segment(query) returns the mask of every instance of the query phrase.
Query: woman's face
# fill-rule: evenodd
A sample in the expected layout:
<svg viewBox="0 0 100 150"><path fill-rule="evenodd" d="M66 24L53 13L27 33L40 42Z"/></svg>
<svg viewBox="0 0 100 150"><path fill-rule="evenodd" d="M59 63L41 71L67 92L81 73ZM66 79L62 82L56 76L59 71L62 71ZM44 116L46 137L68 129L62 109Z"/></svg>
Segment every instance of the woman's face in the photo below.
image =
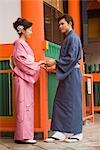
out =
<svg viewBox="0 0 100 150"><path fill-rule="evenodd" d="M62 33L66 33L70 30L70 26L64 18L60 20L59 23L59 29Z"/></svg>
<svg viewBox="0 0 100 150"><path fill-rule="evenodd" d="M26 39L30 37L32 34L32 27L30 27L25 30L24 35Z"/></svg>

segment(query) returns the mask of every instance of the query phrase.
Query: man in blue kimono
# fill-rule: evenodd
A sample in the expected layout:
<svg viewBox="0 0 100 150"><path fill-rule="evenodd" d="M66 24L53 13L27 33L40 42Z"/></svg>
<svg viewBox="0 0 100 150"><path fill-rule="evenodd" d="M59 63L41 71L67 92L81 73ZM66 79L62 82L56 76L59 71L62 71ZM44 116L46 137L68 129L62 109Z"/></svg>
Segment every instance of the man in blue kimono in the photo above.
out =
<svg viewBox="0 0 100 150"><path fill-rule="evenodd" d="M67 142L73 142L77 141L82 140L82 93L81 84L82 80L79 62L82 56L82 48L80 39L76 34L74 31L74 22L71 16L67 15L63 15L58 19L59 27L60 31L66 35L66 36L61 46L60 54L59 59L55 60L56 59L50 59L46 62L47 68L56 65L56 76L59 81L58 87L56 93L54 101L52 117L51 126L51 130L55 132L52 137L46 139L45 141L48 142L52 142L55 140L64 140Z"/></svg>

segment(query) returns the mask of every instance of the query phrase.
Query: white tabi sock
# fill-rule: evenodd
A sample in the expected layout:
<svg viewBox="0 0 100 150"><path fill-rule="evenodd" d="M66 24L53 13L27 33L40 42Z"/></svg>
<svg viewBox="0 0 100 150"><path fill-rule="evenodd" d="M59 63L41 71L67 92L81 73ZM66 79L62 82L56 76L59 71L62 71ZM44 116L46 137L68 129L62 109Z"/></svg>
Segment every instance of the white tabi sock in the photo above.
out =
<svg viewBox="0 0 100 150"><path fill-rule="evenodd" d="M51 136L54 138L56 138L60 140L64 140L66 137L64 134L64 133L58 131L54 131L56 132Z"/></svg>
<svg viewBox="0 0 100 150"><path fill-rule="evenodd" d="M74 138L78 138L76 139L82 140L83 136L83 133L81 133L71 136Z"/></svg>

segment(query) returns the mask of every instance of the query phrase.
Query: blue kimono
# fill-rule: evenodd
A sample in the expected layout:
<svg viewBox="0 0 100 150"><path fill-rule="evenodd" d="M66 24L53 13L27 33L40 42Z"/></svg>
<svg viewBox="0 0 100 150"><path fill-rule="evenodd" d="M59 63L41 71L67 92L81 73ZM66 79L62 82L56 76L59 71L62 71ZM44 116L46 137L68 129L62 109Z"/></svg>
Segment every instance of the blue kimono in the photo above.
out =
<svg viewBox="0 0 100 150"><path fill-rule="evenodd" d="M81 80L82 82L81 72L79 67L75 67L79 62L82 56L82 48L81 44L80 39L75 33L72 29L67 35L61 47L60 54L60 56L58 60L56 60L56 65L57 69L56 76L59 81L59 82L56 94L54 101L52 117L51 128L52 131L58 131L66 133L71 133L75 134L82 133L82 97Z"/></svg>

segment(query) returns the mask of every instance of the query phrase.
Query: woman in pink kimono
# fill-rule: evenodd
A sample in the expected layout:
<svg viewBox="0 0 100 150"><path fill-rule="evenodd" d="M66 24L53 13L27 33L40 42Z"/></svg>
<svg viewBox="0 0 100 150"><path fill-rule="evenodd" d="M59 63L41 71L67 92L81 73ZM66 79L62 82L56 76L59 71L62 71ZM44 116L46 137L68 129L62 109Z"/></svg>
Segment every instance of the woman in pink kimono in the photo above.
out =
<svg viewBox="0 0 100 150"><path fill-rule="evenodd" d="M26 41L26 39L30 37L32 33L32 23L25 19L19 18L13 24L14 29L16 30L19 35L19 39L17 39L14 43L14 50L12 55L13 65L12 69L14 72L14 76L15 92L15 96L16 102L15 100L16 112L16 123L15 138L14 138L16 143L29 143L33 144L36 143L36 140L32 140L34 139L34 133L33 135L34 129L34 118L33 114L34 102L34 84L37 80L39 75L40 65L43 64L43 61L35 62L34 59L34 55L32 50Z"/></svg>

